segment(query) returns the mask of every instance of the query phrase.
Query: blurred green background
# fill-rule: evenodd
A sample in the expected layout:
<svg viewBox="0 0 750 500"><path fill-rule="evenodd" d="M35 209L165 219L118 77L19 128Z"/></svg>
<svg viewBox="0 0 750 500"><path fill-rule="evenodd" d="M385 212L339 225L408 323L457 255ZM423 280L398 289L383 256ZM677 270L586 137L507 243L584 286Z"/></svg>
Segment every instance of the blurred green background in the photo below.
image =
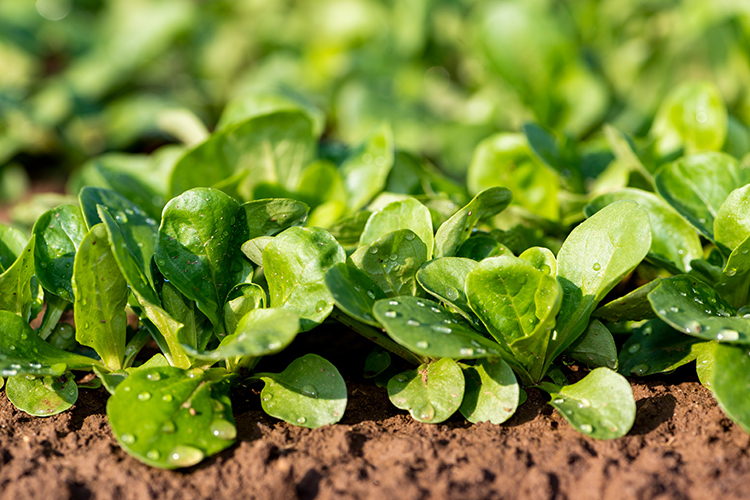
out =
<svg viewBox="0 0 750 500"><path fill-rule="evenodd" d="M326 118L323 140L328 143L361 144L381 123L391 124L396 147L424 155L452 177L463 179L477 143L498 131L516 131L525 122L534 121L573 141L587 141L607 122L636 137L648 134L659 104L670 91L686 81L705 81L728 110L728 139L737 154L748 152L750 111L750 3L746 0L389 0L109 0L1 0L0 11L0 197L11 200L23 192L27 179L67 174L88 159L108 151L149 152L169 142L193 143L216 126L222 109L231 100L255 91L289 99L320 109Z"/></svg>

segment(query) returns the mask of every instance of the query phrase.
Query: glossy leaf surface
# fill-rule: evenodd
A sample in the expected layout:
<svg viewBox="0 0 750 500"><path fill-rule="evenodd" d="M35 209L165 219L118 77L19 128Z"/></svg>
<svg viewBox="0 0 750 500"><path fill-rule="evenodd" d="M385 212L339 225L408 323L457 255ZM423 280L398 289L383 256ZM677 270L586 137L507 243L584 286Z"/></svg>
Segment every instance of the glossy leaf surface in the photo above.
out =
<svg viewBox="0 0 750 500"><path fill-rule="evenodd" d="M493 424L499 424L504 422L514 414L519 404L520 392L520 387L512 370L508 364L498 359L485 359L478 361L475 365L463 367L466 386L464 397L459 410L467 420L473 423L488 421Z"/></svg>
<svg viewBox="0 0 750 500"><path fill-rule="evenodd" d="M387 388L390 400L397 408L407 410L415 420L426 423L438 423L445 420L458 410L463 399L465 387L465 380L461 369L456 362L447 357L437 361L421 365L416 369L399 374L390 379Z"/></svg>

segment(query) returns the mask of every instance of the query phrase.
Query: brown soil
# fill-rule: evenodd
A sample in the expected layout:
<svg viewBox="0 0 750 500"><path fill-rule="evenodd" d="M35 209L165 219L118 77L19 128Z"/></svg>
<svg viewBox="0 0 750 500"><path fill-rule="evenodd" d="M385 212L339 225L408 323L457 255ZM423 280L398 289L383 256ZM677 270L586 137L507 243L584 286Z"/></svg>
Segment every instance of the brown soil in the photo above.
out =
<svg viewBox="0 0 750 500"><path fill-rule="evenodd" d="M247 499L443 499L590 499L607 498L662 499L749 498L747 478L750 473L749 436L725 417L709 393L688 370L633 383L638 410L636 423L628 436L614 441L595 441L576 432L546 404L543 394L530 389L528 401L506 425L468 424L458 416L440 425L420 424L390 405L384 390L362 380L357 365L368 346L346 333L335 333L341 342L320 342L320 336L308 334L275 360L274 370L302 352L315 351L336 363L348 380L349 406L341 424L313 430L298 428L270 418L261 411L256 386L236 391L234 399L238 431L237 445L187 471L165 471L147 467L120 450L111 434L105 416L105 391L84 391L73 410L47 419L33 418L13 408L4 396L0 394L0 499L37 499L51 495L57 499Z"/></svg>

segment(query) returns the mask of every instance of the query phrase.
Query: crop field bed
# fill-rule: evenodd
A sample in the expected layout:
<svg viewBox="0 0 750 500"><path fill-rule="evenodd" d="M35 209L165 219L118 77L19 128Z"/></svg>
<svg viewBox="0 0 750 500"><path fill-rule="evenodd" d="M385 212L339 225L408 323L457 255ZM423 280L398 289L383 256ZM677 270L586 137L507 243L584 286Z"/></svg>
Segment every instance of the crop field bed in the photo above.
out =
<svg viewBox="0 0 750 500"><path fill-rule="evenodd" d="M355 348L346 355L332 350L319 352L340 366L349 390L349 405L341 423L316 429L299 428L266 416L252 387L239 389L233 398L238 434L237 445L186 471L170 471L147 467L121 450L108 428L105 411L106 390L84 391L73 410L48 418L33 418L13 408L3 394L0 399L0 499L36 499L54 490L57 499L193 499L374 499L391 498L414 499L565 499L630 498L667 500L716 498L729 499L747 498L747 476L750 471L750 437L721 412L711 394L688 369L644 379L630 379L638 409L635 423L628 436L612 441L593 440L572 429L546 402L544 393L529 389L529 399L505 425L469 424L458 416L438 425L422 424L391 406L385 390L362 380L349 360L364 354L368 345L355 336L341 331L321 337L317 347L344 342ZM312 339L305 338L279 356L293 358L296 352L310 352Z"/></svg>

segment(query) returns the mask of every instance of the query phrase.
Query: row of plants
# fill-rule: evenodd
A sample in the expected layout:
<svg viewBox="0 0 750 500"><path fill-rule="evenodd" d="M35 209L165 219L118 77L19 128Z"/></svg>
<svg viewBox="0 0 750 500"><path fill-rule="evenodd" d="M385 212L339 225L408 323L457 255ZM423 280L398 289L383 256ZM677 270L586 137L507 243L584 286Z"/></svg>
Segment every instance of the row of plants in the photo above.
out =
<svg viewBox="0 0 750 500"><path fill-rule="evenodd" d="M623 437L634 423L636 407L627 377L663 373L697 360L698 375L732 419L750 429L750 405L744 391L750 377L748 297L750 278L750 169L727 152L746 154L749 147L729 140L727 111L712 84L692 83L679 87L662 103L649 135L636 142L610 125L585 141L574 142L529 122L518 133L495 134L477 145L464 185L439 172L423 158L397 148L389 126L378 127L364 144L352 148L322 138L324 119L319 111L279 96L249 94L226 107L216 131L195 145L168 145L149 155L106 154L89 161L70 180L71 202L47 207L28 230L0 227L0 369L9 401L28 414L44 416L67 410L76 402L79 390L104 386L110 394L106 414L121 448L149 465L167 468L188 467L232 445L236 437L230 395L249 379L265 383L259 399L266 414L310 429L340 421L346 408L348 390L333 364L311 353L272 373L257 371L259 359L284 350L300 334L312 335L328 321L338 321L375 342L373 352L361 362L364 375L385 386L392 403L420 422L439 423L460 412L468 421L502 423L515 413L530 386L550 394L550 403L578 431L597 440ZM570 362L591 370L571 384ZM152 340L160 352L145 359L142 350ZM392 356L401 357L414 368L401 372ZM60 320L72 309L74 324Z"/></svg>

